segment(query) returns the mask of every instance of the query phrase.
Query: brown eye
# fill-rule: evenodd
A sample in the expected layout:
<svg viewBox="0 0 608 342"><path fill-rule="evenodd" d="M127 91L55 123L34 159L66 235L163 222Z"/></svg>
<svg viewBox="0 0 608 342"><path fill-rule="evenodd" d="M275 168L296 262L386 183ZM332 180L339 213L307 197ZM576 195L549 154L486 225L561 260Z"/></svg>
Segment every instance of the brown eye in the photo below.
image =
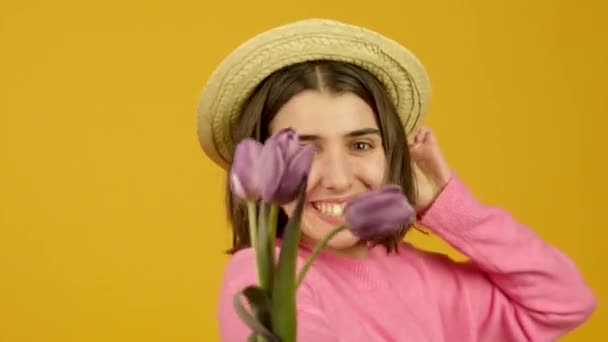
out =
<svg viewBox="0 0 608 342"><path fill-rule="evenodd" d="M368 150L373 148L372 144L371 144L367 142L359 141L361 142L356 142L353 144L353 148L358 151Z"/></svg>

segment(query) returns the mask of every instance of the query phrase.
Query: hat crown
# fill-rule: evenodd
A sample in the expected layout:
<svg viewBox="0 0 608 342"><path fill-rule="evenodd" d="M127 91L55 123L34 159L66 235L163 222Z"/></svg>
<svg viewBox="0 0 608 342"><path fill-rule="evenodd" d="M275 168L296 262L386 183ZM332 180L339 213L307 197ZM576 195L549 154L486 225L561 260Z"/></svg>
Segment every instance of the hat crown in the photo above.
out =
<svg viewBox="0 0 608 342"><path fill-rule="evenodd" d="M419 124L426 114L430 97L430 88L428 76L424 67L413 53L398 43L378 33L365 28L329 19L314 18L297 21L276 27L256 35L243 43L229 54L212 73L204 88L199 101L198 112L198 135L201 146L210 159L225 169L231 162L231 152L236 143L232 139L232 130L241 113L244 104L258 85L271 74L289 65L316 60L330 60L353 64L373 74L385 88L389 97L396 108L406 133L412 132Z"/></svg>

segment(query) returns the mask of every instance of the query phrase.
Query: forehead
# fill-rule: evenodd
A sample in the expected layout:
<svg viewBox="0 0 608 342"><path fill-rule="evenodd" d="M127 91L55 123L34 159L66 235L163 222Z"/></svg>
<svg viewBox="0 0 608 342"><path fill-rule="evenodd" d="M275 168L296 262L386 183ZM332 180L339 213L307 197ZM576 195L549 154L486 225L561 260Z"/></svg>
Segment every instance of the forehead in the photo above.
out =
<svg viewBox="0 0 608 342"><path fill-rule="evenodd" d="M356 95L351 93L334 94L325 92L313 91L305 91L291 98L279 111L271 123L271 131L274 132L283 128L290 127L300 134L314 134L324 136L341 135L365 128L378 128L373 110L367 103Z"/></svg>

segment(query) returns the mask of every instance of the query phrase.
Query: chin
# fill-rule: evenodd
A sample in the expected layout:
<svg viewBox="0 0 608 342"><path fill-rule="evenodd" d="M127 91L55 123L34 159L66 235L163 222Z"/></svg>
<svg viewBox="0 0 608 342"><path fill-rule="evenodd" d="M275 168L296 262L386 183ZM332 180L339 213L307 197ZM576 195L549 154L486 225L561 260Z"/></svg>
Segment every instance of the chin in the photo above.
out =
<svg viewBox="0 0 608 342"><path fill-rule="evenodd" d="M328 246L330 248L337 250L347 249L352 247L359 243L360 239L354 236L350 231L346 230L341 232L329 241Z"/></svg>
<svg viewBox="0 0 608 342"><path fill-rule="evenodd" d="M321 240L333 229L338 225L334 224L331 224L321 219L314 213L306 210L302 218L301 229L302 234L305 239L314 244ZM347 229L342 231L335 236L328 242L327 247L337 250L347 249L357 245L361 240Z"/></svg>

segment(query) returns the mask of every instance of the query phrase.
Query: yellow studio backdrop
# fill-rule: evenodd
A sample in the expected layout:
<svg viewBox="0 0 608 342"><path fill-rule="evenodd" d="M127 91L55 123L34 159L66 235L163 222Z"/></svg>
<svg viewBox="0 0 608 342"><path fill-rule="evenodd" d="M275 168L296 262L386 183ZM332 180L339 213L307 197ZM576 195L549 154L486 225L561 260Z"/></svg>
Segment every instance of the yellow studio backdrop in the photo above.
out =
<svg viewBox="0 0 608 342"><path fill-rule="evenodd" d="M605 259L607 229L606 210L608 134L606 84L608 78L607 5L602 1L488 1L484 0L268 1L29 1L3 0L0 4L0 342L218 341L215 306L230 237L223 211L223 172L205 158L196 140L195 113L198 96L210 72L229 51L250 36L275 25L310 16L335 18L375 29L409 46L429 69L434 91L428 123L435 128L448 160L481 200L507 209L573 258L601 301L597 311L587 323L562 341L608 341L608 284ZM413 233L409 239L423 247L458 255L436 238Z"/></svg>

